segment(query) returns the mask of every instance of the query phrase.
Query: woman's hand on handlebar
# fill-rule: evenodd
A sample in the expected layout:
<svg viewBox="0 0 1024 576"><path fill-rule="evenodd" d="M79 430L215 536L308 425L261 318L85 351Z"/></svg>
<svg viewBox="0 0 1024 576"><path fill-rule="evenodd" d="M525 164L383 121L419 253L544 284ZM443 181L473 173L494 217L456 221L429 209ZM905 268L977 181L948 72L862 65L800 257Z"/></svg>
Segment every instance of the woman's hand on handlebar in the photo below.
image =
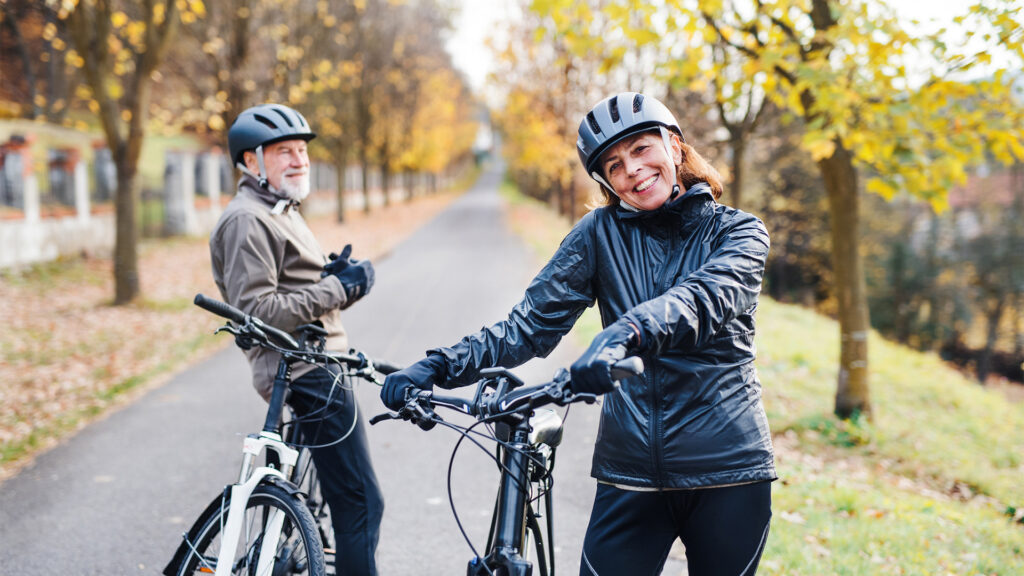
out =
<svg viewBox="0 0 1024 576"><path fill-rule="evenodd" d="M386 377L381 393L381 398L386 407L392 410L398 410L405 406L407 398L407 389L412 388L429 390L444 377L447 367L443 355L432 354L406 368L393 373Z"/></svg>
<svg viewBox="0 0 1024 576"><path fill-rule="evenodd" d="M629 347L637 343L639 333L634 325L624 320L620 320L610 325L595 337L586 351L571 367L571 388L574 393L579 393L599 395L612 391L618 379L611 372L616 363L625 358Z"/></svg>

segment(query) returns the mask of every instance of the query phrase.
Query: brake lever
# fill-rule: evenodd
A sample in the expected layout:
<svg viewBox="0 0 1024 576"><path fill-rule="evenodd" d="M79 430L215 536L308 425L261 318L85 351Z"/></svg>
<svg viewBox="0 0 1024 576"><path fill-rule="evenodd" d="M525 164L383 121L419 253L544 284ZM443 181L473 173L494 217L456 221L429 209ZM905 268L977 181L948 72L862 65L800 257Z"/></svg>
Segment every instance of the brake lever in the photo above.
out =
<svg viewBox="0 0 1024 576"><path fill-rule="evenodd" d="M215 330L214 335L218 335L222 332L228 332L238 337L240 334L239 330L234 325L230 323L226 323L225 325L219 327Z"/></svg>
<svg viewBox="0 0 1024 576"><path fill-rule="evenodd" d="M386 413L378 414L369 419L369 424L374 425L380 422L387 420L392 420L403 419L399 414L391 412Z"/></svg>

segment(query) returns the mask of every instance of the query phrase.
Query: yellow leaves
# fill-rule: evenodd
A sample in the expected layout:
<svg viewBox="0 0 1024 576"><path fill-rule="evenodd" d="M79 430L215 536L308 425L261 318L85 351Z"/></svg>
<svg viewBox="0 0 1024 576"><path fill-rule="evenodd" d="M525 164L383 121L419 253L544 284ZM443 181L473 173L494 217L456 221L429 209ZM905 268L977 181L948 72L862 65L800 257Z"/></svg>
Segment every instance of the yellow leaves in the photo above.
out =
<svg viewBox="0 0 1024 576"><path fill-rule="evenodd" d="M189 0L188 5L189 11L194 14L198 17L202 18L206 15L206 11L204 3L200 0Z"/></svg>
<svg viewBox="0 0 1024 576"><path fill-rule="evenodd" d="M44 27L42 36L44 40L48 41L52 41L56 37L57 29L56 25L52 22L48 22Z"/></svg>
<svg viewBox="0 0 1024 576"><path fill-rule="evenodd" d="M870 178L866 184L867 191L880 195L887 200L891 200L895 196L898 191L898 188L885 179L879 178Z"/></svg>
<svg viewBox="0 0 1024 576"><path fill-rule="evenodd" d="M825 133L818 131L807 131L802 138L802 147L810 153L814 161L818 161L832 157L835 150L835 141Z"/></svg>
<svg viewBox="0 0 1024 576"><path fill-rule="evenodd" d="M214 114L209 117L207 121L207 125L210 130L217 132L224 131L226 124L223 118L220 114Z"/></svg>
<svg viewBox="0 0 1024 576"><path fill-rule="evenodd" d="M314 75L321 77L325 77L331 73L334 67L331 61L327 59L321 59L314 67Z"/></svg>
<svg viewBox="0 0 1024 576"><path fill-rule="evenodd" d="M127 14L121 11L117 11L112 14L110 18L111 24L114 29L119 29L125 25L128 21L128 17Z"/></svg>
<svg viewBox="0 0 1024 576"><path fill-rule="evenodd" d="M73 50L69 50L69 51L65 53L65 61L68 65L81 69L84 65L84 59L78 55L77 51Z"/></svg>
<svg viewBox="0 0 1024 576"><path fill-rule="evenodd" d="M204 17L206 13L205 4L200 0L167 0L168 2L175 1L175 5L180 15L181 21L185 24L190 24L195 22L200 18ZM162 14L158 20L158 22L163 20Z"/></svg>

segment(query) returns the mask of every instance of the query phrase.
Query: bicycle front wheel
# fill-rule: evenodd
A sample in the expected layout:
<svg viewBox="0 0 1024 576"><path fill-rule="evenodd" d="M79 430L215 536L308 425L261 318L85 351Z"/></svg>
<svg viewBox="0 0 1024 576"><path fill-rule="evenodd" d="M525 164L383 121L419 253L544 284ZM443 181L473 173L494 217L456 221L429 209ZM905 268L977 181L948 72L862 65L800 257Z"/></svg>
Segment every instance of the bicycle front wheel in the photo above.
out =
<svg viewBox="0 0 1024 576"><path fill-rule="evenodd" d="M284 515L279 542L272 562L264 564L270 568L265 576L299 575L325 576L324 554L319 534L309 510L301 500L278 486L267 484L256 487L247 502L241 534L233 555L225 560L231 562L230 575L253 575L259 566L262 546L268 527L278 525L279 515ZM228 501L219 508L214 508L201 523L189 553L178 572L179 576L214 573L217 569L222 537L221 533L228 516Z"/></svg>

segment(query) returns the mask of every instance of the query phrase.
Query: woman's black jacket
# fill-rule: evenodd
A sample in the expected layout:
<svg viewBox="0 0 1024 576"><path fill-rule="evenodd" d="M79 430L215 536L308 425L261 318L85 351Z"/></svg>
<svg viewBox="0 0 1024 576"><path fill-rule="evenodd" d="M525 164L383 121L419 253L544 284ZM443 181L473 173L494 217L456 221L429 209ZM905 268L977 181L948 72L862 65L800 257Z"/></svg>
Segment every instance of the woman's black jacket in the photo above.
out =
<svg viewBox="0 0 1024 576"><path fill-rule="evenodd" d="M585 309L597 301L603 325L628 320L641 330L639 352L647 370L605 396L591 474L600 481L635 487L692 488L725 485L775 479L773 451L754 362L754 315L770 240L762 222L752 215L716 203L706 184L699 184L658 210L634 213L617 206L599 208L582 217L504 321L466 337L453 346L429 351L446 357L449 387L473 383L482 368L497 366L515 367L534 357L546 357Z"/></svg>

